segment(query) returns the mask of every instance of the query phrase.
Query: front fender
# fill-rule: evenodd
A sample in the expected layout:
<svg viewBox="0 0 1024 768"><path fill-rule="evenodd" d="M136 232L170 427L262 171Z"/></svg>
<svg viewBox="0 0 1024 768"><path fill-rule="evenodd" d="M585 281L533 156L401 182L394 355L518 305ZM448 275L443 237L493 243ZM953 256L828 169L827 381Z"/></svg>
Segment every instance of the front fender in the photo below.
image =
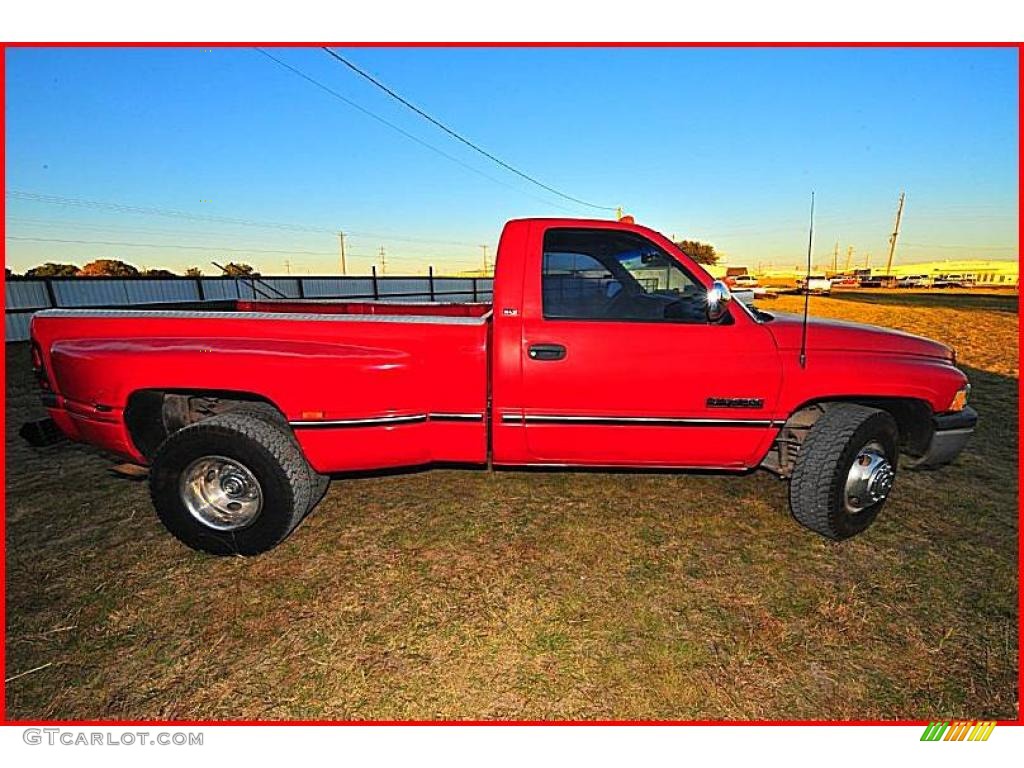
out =
<svg viewBox="0 0 1024 768"><path fill-rule="evenodd" d="M949 362L936 358L884 353L856 353L836 351L811 351L808 356L805 368L801 368L796 358L783 360L783 385L775 418L784 420L807 403L832 399L880 398L905 398L927 402L934 414L949 410L956 392L967 384L967 376Z"/></svg>

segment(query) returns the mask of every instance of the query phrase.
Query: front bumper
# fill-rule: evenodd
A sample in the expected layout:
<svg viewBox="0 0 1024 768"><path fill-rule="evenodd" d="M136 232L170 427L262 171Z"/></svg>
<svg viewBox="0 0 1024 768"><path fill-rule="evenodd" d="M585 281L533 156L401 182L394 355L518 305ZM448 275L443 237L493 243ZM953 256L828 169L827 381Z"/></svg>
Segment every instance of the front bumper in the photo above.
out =
<svg viewBox="0 0 1024 768"><path fill-rule="evenodd" d="M926 469L940 467L953 461L960 453L973 433L978 419L978 413L968 405L960 412L936 415L933 419L934 430L932 439L927 450L922 456L911 459L906 466L916 469Z"/></svg>

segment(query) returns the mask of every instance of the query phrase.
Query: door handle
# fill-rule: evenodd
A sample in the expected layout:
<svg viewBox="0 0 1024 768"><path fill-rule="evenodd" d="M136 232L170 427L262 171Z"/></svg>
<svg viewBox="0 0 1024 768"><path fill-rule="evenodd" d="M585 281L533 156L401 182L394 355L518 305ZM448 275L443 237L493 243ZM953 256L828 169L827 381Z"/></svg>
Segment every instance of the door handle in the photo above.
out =
<svg viewBox="0 0 1024 768"><path fill-rule="evenodd" d="M556 344L535 344L528 347L528 355L530 359L541 361L549 361L560 360L564 358L566 354L566 350L564 346Z"/></svg>

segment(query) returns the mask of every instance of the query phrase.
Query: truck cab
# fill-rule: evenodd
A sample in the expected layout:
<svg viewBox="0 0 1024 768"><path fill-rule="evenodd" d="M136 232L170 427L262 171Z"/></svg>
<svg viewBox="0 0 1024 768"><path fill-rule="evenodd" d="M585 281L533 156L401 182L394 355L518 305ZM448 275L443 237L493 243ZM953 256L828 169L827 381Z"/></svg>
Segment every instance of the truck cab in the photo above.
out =
<svg viewBox="0 0 1024 768"><path fill-rule="evenodd" d="M508 224L500 244L506 260L497 265L494 311L494 462L500 464L557 464L603 466L652 466L739 469L755 465L772 440L772 419L764 416L774 408L782 375L778 350L769 330L738 302L720 316L709 320L707 295L713 283L709 276L660 234L616 222L533 220ZM744 350L742 355L725 353L729 350ZM747 408L728 407L742 401Z"/></svg>

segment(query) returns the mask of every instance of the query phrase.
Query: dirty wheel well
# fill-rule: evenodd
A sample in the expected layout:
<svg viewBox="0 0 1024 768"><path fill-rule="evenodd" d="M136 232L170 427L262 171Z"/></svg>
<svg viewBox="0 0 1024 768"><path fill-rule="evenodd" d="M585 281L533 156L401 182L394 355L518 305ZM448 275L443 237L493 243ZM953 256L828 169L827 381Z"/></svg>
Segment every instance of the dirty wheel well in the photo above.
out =
<svg viewBox="0 0 1024 768"><path fill-rule="evenodd" d="M853 403L885 411L893 417L898 427L900 452L912 456L920 456L926 451L932 436L932 409L926 401L909 398L868 398L852 397L839 399L817 401L806 404L794 412L786 422L760 466L782 477L789 477L792 473L797 454L809 430L823 413L832 406L841 403Z"/></svg>
<svg viewBox="0 0 1024 768"><path fill-rule="evenodd" d="M142 455L150 459L167 436L193 423L224 413L242 408L264 412L272 418L284 420L284 415L276 406L264 398L253 394L241 392L165 390L139 390L129 397L125 413L125 423L132 441Z"/></svg>

